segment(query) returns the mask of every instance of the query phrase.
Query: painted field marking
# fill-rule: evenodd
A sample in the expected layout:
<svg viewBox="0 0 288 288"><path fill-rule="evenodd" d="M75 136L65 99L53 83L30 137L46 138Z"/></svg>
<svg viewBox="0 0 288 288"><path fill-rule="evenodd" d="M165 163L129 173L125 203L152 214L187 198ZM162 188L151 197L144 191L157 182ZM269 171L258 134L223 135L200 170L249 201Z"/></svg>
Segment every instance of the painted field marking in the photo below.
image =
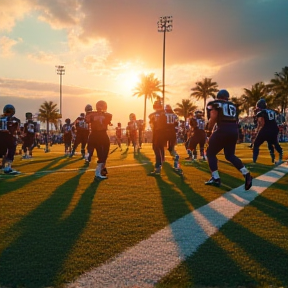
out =
<svg viewBox="0 0 288 288"><path fill-rule="evenodd" d="M288 166L283 164L276 167L272 170L254 179L252 188L248 191L244 191L244 184L226 193L217 199L177 220L154 234L149 238L130 248L116 256L111 260L104 264L82 275L74 282L67 285L66 288L95 287L100 288L115 287L152 287L162 278L170 272L191 255L197 251L198 247L206 241L209 237L215 233L234 216L253 200L270 186L284 176L288 171Z"/></svg>

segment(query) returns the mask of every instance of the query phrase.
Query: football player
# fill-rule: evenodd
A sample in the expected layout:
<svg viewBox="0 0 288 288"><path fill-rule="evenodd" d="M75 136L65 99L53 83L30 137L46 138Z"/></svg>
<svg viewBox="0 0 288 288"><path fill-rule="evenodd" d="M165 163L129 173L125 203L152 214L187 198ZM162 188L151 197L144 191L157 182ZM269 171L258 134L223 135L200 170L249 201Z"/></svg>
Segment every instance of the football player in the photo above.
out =
<svg viewBox="0 0 288 288"><path fill-rule="evenodd" d="M199 143L200 151L200 155L203 160L205 160L204 149L205 144L207 138L205 130L205 120L203 116L203 112L199 110L198 110L194 112L194 116L190 120L191 133L192 133L187 142L186 141L188 155L189 155L187 160L190 160L197 159L197 152L196 148Z"/></svg>
<svg viewBox="0 0 288 288"><path fill-rule="evenodd" d="M32 113L28 112L25 114L26 118L26 122L24 125L23 131L23 135L22 140L23 140L22 149L24 153L23 157L21 158L26 159L33 157L32 156L32 151L34 147L35 139L36 132L39 132L37 128L38 126L37 122L33 121ZM29 153L29 154L27 153L28 151Z"/></svg>
<svg viewBox="0 0 288 288"><path fill-rule="evenodd" d="M112 125L111 122L112 118L112 114L107 112L107 102L101 100L96 103L96 111L93 111L87 114L85 118L88 124L90 124L91 130L88 141L88 145L90 150L89 153L90 153L92 149L96 149L98 159L97 162L97 167L95 171L95 175L94 179L97 180L107 179L107 174L106 163L110 147L110 141L109 137L107 133L108 125Z"/></svg>
<svg viewBox="0 0 288 288"><path fill-rule="evenodd" d="M20 127L20 120L14 116L15 112L15 107L10 104L6 104L3 109L3 113L0 118L0 156L2 159L2 165L1 165L4 170L4 174L16 174L20 172L12 169L12 163L13 163L17 145L17 138L19 133Z"/></svg>
<svg viewBox="0 0 288 288"><path fill-rule="evenodd" d="M137 116L133 113L132 112L129 116L129 120L130 120L127 125L127 129L125 130L128 130L129 137L133 147L134 151L135 154L137 147L138 134L137 136L138 128L136 117Z"/></svg>
<svg viewBox="0 0 288 288"><path fill-rule="evenodd" d="M164 151L167 141L167 123L165 111L162 104L160 100L154 101L153 108L156 111L149 115L149 122L150 126L152 129L152 146L155 156L155 169L148 175L152 175L152 176L161 174L161 170L162 164L164 160Z"/></svg>
<svg viewBox="0 0 288 288"><path fill-rule="evenodd" d="M87 123L86 118L87 115L93 111L93 109L92 105L88 104L85 107L85 120L88 125L88 130L89 132L87 140L86 148L87 150L87 154L85 156L85 164L88 165L91 161L93 154L93 150L95 149L90 149L89 146L89 141L88 143L89 136L91 132L91 128L89 123Z"/></svg>
<svg viewBox="0 0 288 288"><path fill-rule="evenodd" d="M74 142L72 151L70 155L71 158L74 155L77 148L80 143L81 143L81 154L83 159L85 156L85 150L88 139L89 133L89 126L85 119L85 113L81 113L80 115L74 122L76 137Z"/></svg>
<svg viewBox="0 0 288 288"><path fill-rule="evenodd" d="M73 139L72 130L72 126L71 121L68 117L66 120L65 118L65 123L62 127L61 133L63 133L63 140L64 144L65 154L64 156L69 156L71 153L72 137Z"/></svg>
<svg viewBox="0 0 288 288"><path fill-rule="evenodd" d="M279 160L276 164L281 164L282 162L283 152L282 148L279 143L278 140L279 129L276 120L277 116L277 112L271 109L268 109L265 99L260 99L256 105L259 111L256 115L257 122L258 132L254 141L253 148L253 162L256 163L259 153L259 148L263 143L263 142L267 141L273 164L275 159L274 148L279 154Z"/></svg>
<svg viewBox="0 0 288 288"><path fill-rule="evenodd" d="M121 144L122 142L122 132L121 123L117 123L117 127L115 128L116 130L116 142L118 146L120 149L121 152L122 150Z"/></svg>
<svg viewBox="0 0 288 288"><path fill-rule="evenodd" d="M236 106L231 102L229 100L229 92L223 88L217 93L216 100L212 101L207 104L207 115L209 120L208 125L208 130L213 131L209 139L207 154L208 163L212 176L210 180L204 183L207 185L221 186L221 182L218 170L217 155L223 148L226 160L230 162L242 173L245 178L245 190L249 190L252 185L252 177L247 169L239 158L235 154L236 145L238 138L238 118Z"/></svg>
<svg viewBox="0 0 288 288"><path fill-rule="evenodd" d="M167 148L171 156L176 157L174 156L178 155L175 150L175 146L177 141L176 135L177 133L176 128L177 128L179 123L178 118L178 117L174 112L171 106L167 104L166 106L165 104L165 112L167 127L167 132L166 130L167 136Z"/></svg>
<svg viewBox="0 0 288 288"><path fill-rule="evenodd" d="M143 120L137 120L138 132L138 140L139 138L138 145L138 149L141 149L142 147L143 140L145 127L145 124Z"/></svg>

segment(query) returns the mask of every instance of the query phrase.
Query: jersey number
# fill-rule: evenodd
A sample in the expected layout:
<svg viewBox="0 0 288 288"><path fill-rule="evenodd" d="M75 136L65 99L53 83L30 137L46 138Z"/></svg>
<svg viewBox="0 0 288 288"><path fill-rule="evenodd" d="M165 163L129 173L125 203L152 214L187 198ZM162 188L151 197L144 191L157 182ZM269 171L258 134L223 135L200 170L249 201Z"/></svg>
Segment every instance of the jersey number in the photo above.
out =
<svg viewBox="0 0 288 288"><path fill-rule="evenodd" d="M268 118L270 120L274 120L275 118L275 112L270 110L267 110Z"/></svg>
<svg viewBox="0 0 288 288"><path fill-rule="evenodd" d="M223 115L229 117L235 117L236 115L236 107L234 105L226 104L227 103L223 104Z"/></svg>

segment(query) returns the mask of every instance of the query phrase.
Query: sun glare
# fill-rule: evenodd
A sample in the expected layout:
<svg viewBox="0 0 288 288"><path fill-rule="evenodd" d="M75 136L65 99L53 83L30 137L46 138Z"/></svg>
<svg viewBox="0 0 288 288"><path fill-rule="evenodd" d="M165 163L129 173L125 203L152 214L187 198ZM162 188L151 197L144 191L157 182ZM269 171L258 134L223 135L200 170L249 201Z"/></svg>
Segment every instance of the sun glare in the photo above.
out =
<svg viewBox="0 0 288 288"><path fill-rule="evenodd" d="M132 70L121 74L119 77L119 89L120 91L126 93L124 94L132 95L134 90L138 84L140 80L140 73Z"/></svg>

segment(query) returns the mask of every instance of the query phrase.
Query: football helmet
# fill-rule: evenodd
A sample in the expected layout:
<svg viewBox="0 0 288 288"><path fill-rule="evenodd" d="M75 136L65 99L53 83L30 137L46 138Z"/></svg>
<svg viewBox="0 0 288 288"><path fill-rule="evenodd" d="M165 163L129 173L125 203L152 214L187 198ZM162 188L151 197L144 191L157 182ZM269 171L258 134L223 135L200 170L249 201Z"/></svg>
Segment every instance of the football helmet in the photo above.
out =
<svg viewBox="0 0 288 288"><path fill-rule="evenodd" d="M27 112L25 115L26 119L29 120L27 119L32 119L32 113L31 112Z"/></svg>
<svg viewBox="0 0 288 288"><path fill-rule="evenodd" d="M158 109L162 109L163 107L162 103L160 103L162 102L158 100L154 102L153 107L154 110Z"/></svg>
<svg viewBox="0 0 288 288"><path fill-rule="evenodd" d="M173 112L173 110L171 106L172 105L166 104L165 107L165 111L168 112Z"/></svg>
<svg viewBox="0 0 288 288"><path fill-rule="evenodd" d="M201 117L202 119L203 114L204 113L200 110L196 110L194 114L196 118L200 119Z"/></svg>
<svg viewBox="0 0 288 288"><path fill-rule="evenodd" d="M136 115L133 113L132 112L129 116L130 121L132 121L136 120Z"/></svg>
<svg viewBox="0 0 288 288"><path fill-rule="evenodd" d="M85 112L88 113L86 112L91 112L93 109L91 105L89 104L88 103L85 107Z"/></svg>
<svg viewBox="0 0 288 288"><path fill-rule="evenodd" d="M228 100L230 96L228 91L224 89L221 89L217 94L216 98L219 99Z"/></svg>
<svg viewBox="0 0 288 288"><path fill-rule="evenodd" d="M261 99L257 102L256 106L257 108L262 109L266 109L267 107L267 105L265 99Z"/></svg>
<svg viewBox="0 0 288 288"><path fill-rule="evenodd" d="M65 118L65 123L69 125L71 122L71 121L68 117L66 120Z"/></svg>
<svg viewBox="0 0 288 288"><path fill-rule="evenodd" d="M11 114L8 116L13 116L15 113L15 107L13 105L9 104L8 104L4 106L3 111L4 114Z"/></svg>
<svg viewBox="0 0 288 288"><path fill-rule="evenodd" d="M107 103L105 101L101 100L97 102L96 105L96 109L97 111L106 112L107 110Z"/></svg>

